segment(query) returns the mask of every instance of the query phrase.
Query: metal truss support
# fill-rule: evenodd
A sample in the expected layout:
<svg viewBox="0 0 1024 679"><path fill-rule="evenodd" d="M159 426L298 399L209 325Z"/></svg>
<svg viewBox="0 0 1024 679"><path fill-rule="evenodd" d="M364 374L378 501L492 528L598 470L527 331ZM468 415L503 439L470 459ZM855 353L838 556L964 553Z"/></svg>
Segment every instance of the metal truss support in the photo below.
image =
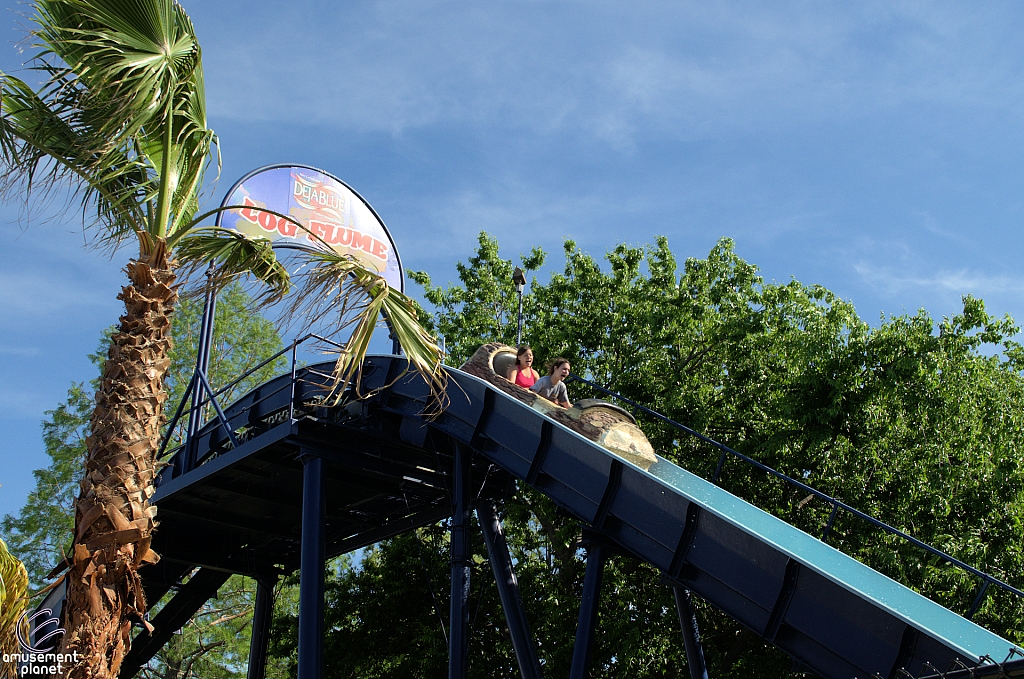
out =
<svg viewBox="0 0 1024 679"><path fill-rule="evenodd" d="M298 679L321 679L323 663L324 597L325 575L325 543L326 515L324 461L320 457L305 453L302 458L303 466L303 486L301 532L298 648Z"/></svg>
<svg viewBox="0 0 1024 679"><path fill-rule="evenodd" d="M273 592L274 582L258 578L255 604L252 622L252 628L247 675L247 679L264 679L269 638L269 632L273 606Z"/></svg>
<svg viewBox="0 0 1024 679"><path fill-rule="evenodd" d="M452 493L453 507L451 530L451 585L449 639L449 679L466 679L468 668L468 650L470 571L470 481L471 449L459 443L455 443L454 468Z"/></svg>
<svg viewBox="0 0 1024 679"><path fill-rule="evenodd" d="M191 406L187 431L185 454L183 467L177 474L189 472L195 467L197 459L196 436L201 426L202 414L201 402L204 391L203 382L195 377L207 374L213 342L214 322L216 312L217 292L212 280L214 269L212 261L207 274L208 279L197 349L197 363L191 386Z"/></svg>
<svg viewBox="0 0 1024 679"><path fill-rule="evenodd" d="M586 542L587 556L584 584L569 679L586 679L589 675L589 667L592 651L592 644L597 621L601 587L603 576L603 569L609 547L599 539L591 539Z"/></svg>
<svg viewBox="0 0 1024 679"><path fill-rule="evenodd" d="M536 647L524 610L511 558L498 516L492 503L484 502L477 506L477 515L484 537L516 657L523 679L541 679L542 675L536 652Z"/></svg>
<svg viewBox="0 0 1024 679"><path fill-rule="evenodd" d="M130 679L169 641L174 633L182 628L210 598L216 597L219 587L227 581L230 574L202 567L189 578L151 621L155 629L152 634L139 634L133 641L130 651L125 657L118 676L122 679Z"/></svg>
<svg viewBox="0 0 1024 679"><path fill-rule="evenodd" d="M692 606L690 592L682 587L674 586L673 591L682 632L687 662L691 679L708 679L708 674L705 662L696 615Z"/></svg>

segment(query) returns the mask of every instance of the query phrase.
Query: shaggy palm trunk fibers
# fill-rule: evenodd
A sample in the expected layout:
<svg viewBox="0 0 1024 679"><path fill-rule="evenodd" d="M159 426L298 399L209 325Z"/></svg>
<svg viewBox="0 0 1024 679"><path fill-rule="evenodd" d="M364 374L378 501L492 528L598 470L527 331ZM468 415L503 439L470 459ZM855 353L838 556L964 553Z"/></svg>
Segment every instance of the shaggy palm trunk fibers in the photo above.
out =
<svg viewBox="0 0 1024 679"><path fill-rule="evenodd" d="M142 622L147 607L138 572L139 566L159 560L150 547L156 509L148 503L152 495L166 394L163 386L171 345L171 314L177 299L173 272L164 243L159 241L153 252L130 262L125 269L130 282L119 295L126 310L111 344L96 398L96 405L87 442L88 453L75 510L75 537L68 582L66 628L62 652L77 652L79 661L71 666L67 676L79 679L113 679L130 645L132 622Z"/></svg>

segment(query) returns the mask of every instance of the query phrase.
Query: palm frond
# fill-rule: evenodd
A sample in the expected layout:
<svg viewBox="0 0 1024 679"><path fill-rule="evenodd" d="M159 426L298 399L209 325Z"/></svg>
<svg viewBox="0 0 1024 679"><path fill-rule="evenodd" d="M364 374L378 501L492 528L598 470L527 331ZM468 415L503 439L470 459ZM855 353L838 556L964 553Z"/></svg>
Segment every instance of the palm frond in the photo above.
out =
<svg viewBox="0 0 1024 679"><path fill-rule="evenodd" d="M273 303L283 298L289 291L291 286L288 272L274 254L271 241L265 238L249 236L240 232L215 226L193 228L176 243L175 254L186 279L195 274L200 268L212 262L217 263L214 272L214 283L219 287L240 276L251 273L268 287L262 302Z"/></svg>
<svg viewBox="0 0 1024 679"><path fill-rule="evenodd" d="M334 375L334 394L337 398L352 384L358 392L361 372L374 328L382 316L387 320L405 352L410 368L421 376L429 385L432 397L429 409L434 412L443 406L447 375L442 364L442 351L420 323L412 300L387 284L385 279L362 265L355 259L322 246L303 250L300 256L306 259L305 267L297 275L296 290L286 310L286 319L302 318L305 326L310 327L328 321L340 331L352 327L351 336L340 351Z"/></svg>
<svg viewBox="0 0 1024 679"><path fill-rule="evenodd" d="M33 33L42 51L33 59L33 67L47 77L37 94L16 77L1 75L0 110L3 120L0 139L7 183L33 190L70 185L103 228L98 240L116 245L134 231L145 249L144 230L153 238L163 238L190 223L198 207L198 192L218 139L207 126L201 55L194 29L183 9L172 0L36 0L37 26Z"/></svg>
<svg viewBox="0 0 1024 679"><path fill-rule="evenodd" d="M82 124L78 116L52 101L46 101L21 80L6 74L0 74L0 159L5 167L0 184L5 193L23 189L28 194L66 184L76 191L84 207L95 211L96 220L107 230L106 237L118 242L135 231L145 228L146 216L142 206L154 191L148 180L146 164L116 149L108 149L102 162L96 159L103 142L95 138L95 131Z"/></svg>
<svg viewBox="0 0 1024 679"><path fill-rule="evenodd" d="M166 123L166 103L185 94L174 90L188 83L196 70L200 70L200 49L190 20L174 0L36 0L38 29L33 34L39 39L43 60L51 55L75 75L75 84L88 99L87 109L106 119L96 121L96 128L116 145L144 130L160 138L158 129Z"/></svg>

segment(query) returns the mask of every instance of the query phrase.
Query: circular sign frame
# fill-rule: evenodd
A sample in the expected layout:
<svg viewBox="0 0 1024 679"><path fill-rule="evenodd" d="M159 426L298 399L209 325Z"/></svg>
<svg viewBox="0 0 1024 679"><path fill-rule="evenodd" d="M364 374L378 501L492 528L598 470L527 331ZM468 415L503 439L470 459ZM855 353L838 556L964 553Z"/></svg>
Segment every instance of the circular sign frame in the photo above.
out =
<svg viewBox="0 0 1024 679"><path fill-rule="evenodd" d="M405 293L405 278L400 255L390 232L374 208L352 187L325 170L304 164L279 163L261 167L246 174L229 189L220 207L245 206L219 212L216 221L218 226L269 239L277 246L308 246L319 239L340 253L350 255L369 269L375 271L393 287ZM289 216L309 230L304 232L287 220L281 219L267 210Z"/></svg>

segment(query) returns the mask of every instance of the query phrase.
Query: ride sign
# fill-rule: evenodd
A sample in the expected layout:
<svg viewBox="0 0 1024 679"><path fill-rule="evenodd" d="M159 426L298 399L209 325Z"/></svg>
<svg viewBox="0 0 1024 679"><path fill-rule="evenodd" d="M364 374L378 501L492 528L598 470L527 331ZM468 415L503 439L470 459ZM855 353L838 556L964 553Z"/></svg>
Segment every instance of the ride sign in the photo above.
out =
<svg viewBox="0 0 1024 679"><path fill-rule="evenodd" d="M399 255L389 232L375 211L360 195L339 179L319 169L300 165L272 165L249 173L230 189L222 205L242 207L219 213L218 225L255 236L261 236L281 244L308 245L321 241L340 253L350 255L366 267L378 273L393 287L404 292L404 277ZM286 215L305 227L301 229L294 223L272 213Z"/></svg>

